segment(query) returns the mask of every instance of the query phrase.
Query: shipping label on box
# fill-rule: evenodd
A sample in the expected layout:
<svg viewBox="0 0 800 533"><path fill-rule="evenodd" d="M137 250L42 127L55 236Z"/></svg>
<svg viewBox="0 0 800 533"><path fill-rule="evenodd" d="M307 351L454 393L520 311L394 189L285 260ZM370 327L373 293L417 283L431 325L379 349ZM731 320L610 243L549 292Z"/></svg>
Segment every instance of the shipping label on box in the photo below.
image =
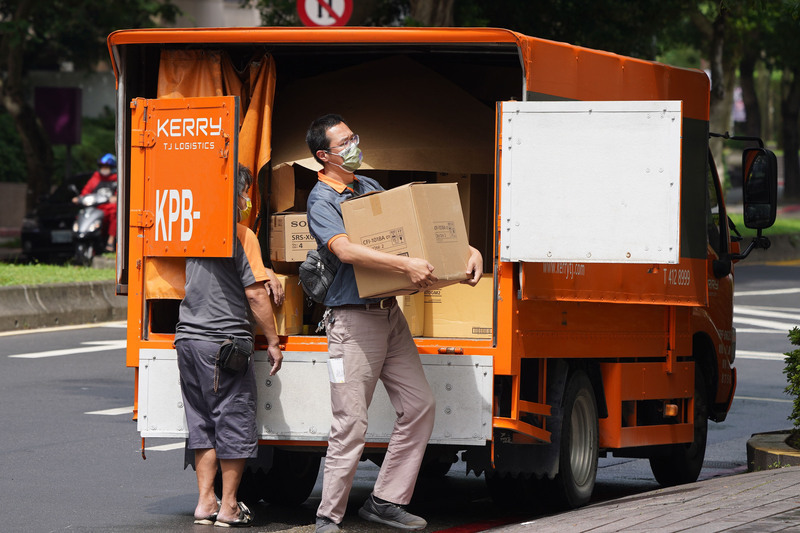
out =
<svg viewBox="0 0 800 533"><path fill-rule="evenodd" d="M305 260L308 251L317 248L315 240L308 230L307 218L305 213L284 212L272 215L270 222L270 260L281 262L301 262Z"/></svg>
<svg viewBox="0 0 800 533"><path fill-rule="evenodd" d="M397 227L373 234L367 235L361 238L361 244L373 249L396 255L408 255L403 227Z"/></svg>
<svg viewBox="0 0 800 533"><path fill-rule="evenodd" d="M482 338L491 338L493 326L493 281L492 274L485 274L476 286L472 287L466 284L458 284L436 289L426 290L424 294L424 337Z"/></svg>
<svg viewBox="0 0 800 533"><path fill-rule="evenodd" d="M442 287L466 279L466 268L470 253L467 235L456 183L429 184L411 183L390 190L364 195L341 203L343 218L350 242L358 243L373 249L396 255L424 258L434 266L434 274L439 280L431 288ZM404 274L386 272L355 265L354 269L360 297L371 298L415 293L417 289Z"/></svg>

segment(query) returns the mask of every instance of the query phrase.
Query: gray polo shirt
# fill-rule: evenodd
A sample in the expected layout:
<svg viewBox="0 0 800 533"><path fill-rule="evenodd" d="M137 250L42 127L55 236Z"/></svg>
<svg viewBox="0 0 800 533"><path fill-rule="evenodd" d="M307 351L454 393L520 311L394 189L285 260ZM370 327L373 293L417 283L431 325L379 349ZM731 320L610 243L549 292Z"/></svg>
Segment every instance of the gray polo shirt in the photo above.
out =
<svg viewBox="0 0 800 533"><path fill-rule="evenodd" d="M307 203L307 216L310 233L316 240L318 248L329 247L332 240L337 237L347 238L341 211L341 203L349 198L375 190L380 191L385 190L374 180L364 176L355 176L354 188L340 185L320 172L319 180L310 193ZM380 299L363 299L359 297L353 266L342 262L328 291L324 302L326 306L333 307L349 304L359 304L376 302Z"/></svg>

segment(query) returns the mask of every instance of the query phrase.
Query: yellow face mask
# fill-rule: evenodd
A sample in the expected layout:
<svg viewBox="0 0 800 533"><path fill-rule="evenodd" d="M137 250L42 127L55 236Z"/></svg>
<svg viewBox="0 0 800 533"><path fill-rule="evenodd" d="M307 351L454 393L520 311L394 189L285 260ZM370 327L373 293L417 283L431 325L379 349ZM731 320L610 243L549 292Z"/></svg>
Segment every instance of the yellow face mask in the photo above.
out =
<svg viewBox="0 0 800 533"><path fill-rule="evenodd" d="M249 219L252 207L252 204L249 198L245 197L246 201L246 208L243 209L239 209L239 215L238 222L242 222Z"/></svg>

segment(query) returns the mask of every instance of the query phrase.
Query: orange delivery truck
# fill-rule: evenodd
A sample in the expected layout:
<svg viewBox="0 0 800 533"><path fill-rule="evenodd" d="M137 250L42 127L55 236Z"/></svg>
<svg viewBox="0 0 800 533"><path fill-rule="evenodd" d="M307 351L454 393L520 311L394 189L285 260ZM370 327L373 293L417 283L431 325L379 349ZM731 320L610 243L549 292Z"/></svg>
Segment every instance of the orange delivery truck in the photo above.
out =
<svg viewBox="0 0 800 533"><path fill-rule="evenodd" d="M656 481L669 485L695 481L703 463L708 423L724 421L735 393L734 263L770 244L760 231L775 222L776 158L759 140L709 132L709 80L704 73L490 28L258 28L120 30L107 37L117 84L117 151L119 162L118 294L128 295L127 366L135 369L135 418L142 440L186 437L173 338L183 291L185 256L230 257L236 224L233 176L240 162L254 172L252 227L261 241L263 256L285 286L287 301L275 313L285 359L280 374L271 377L261 336L253 361L258 382L259 457L249 463L239 496L287 504L304 502L314 487L330 424L326 337L315 329L324 310L306 298L297 283L297 266L306 254L304 206L318 169L303 139L310 121L325 113L340 113L363 141L363 172L389 189L413 182L456 183L470 244L483 252L485 275L476 289L455 285L403 298L402 304L437 402L436 421L421 475L443 475L461 458L468 472L484 475L493 498L508 504L531 494L546 495L565 508L586 504L594 488L598 456L649 458ZM747 244L732 231L708 139L715 134L743 149L744 219L759 235ZM371 407L364 459L381 462L396 414L384 391L378 389Z"/></svg>

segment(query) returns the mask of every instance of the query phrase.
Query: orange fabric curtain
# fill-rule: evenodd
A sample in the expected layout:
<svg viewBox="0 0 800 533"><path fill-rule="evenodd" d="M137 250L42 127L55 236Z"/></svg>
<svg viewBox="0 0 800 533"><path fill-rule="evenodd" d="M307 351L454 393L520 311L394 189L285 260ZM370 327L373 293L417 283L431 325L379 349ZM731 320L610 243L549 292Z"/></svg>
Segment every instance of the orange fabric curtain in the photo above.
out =
<svg viewBox="0 0 800 533"><path fill-rule="evenodd" d="M267 54L256 60L251 61L241 73L236 69L228 55L219 51L199 50L162 50L160 59L157 98L176 98L235 95L240 97L239 163L249 168L255 177L270 160L272 110L275 88L275 66L273 58ZM149 299L180 299L184 298L185 262L182 258L146 258L145 297ZM252 228L263 201L255 179L249 193L253 203L250 219L242 222Z"/></svg>

